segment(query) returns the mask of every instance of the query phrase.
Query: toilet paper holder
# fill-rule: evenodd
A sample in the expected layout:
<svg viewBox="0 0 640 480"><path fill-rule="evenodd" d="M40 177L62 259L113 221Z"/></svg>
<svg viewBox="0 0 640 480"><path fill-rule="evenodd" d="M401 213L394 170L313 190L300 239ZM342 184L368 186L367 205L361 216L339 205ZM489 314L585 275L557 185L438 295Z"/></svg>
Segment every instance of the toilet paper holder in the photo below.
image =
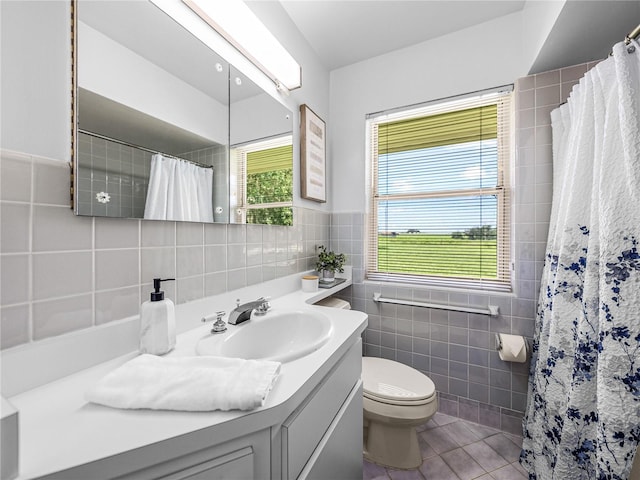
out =
<svg viewBox="0 0 640 480"><path fill-rule="evenodd" d="M496 349L497 351L501 351L503 347L501 338L499 333L495 333L495 343ZM530 344L529 339L523 336L524 340L526 354L526 358L530 358L531 347Z"/></svg>

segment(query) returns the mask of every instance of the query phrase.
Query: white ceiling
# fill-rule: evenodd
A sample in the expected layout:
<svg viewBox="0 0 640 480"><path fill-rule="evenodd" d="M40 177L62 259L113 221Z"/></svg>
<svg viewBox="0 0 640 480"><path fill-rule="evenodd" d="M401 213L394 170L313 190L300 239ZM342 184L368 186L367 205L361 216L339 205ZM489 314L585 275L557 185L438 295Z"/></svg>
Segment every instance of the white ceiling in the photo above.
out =
<svg viewBox="0 0 640 480"><path fill-rule="evenodd" d="M457 31L505 15L523 10L527 2L555 1L559 0L315 0L279 0L284 9L328 69L331 70ZM614 43L618 42L640 22L640 0L567 0L529 72L534 73L604 58ZM270 0L246 0L249 5Z"/></svg>
<svg viewBox="0 0 640 480"><path fill-rule="evenodd" d="M327 68L331 70L447 34L521 10L526 2L522 0L367 0L321 0L281 0L281 4Z"/></svg>

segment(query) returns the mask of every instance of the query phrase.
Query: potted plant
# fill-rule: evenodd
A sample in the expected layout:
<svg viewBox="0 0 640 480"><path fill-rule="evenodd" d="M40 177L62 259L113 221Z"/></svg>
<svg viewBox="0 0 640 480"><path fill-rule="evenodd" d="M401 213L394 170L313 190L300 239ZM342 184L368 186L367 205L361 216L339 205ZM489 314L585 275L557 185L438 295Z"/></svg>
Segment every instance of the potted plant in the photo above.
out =
<svg viewBox="0 0 640 480"><path fill-rule="evenodd" d="M327 251L326 247L321 244L318 248L318 259L315 266L317 271L320 275L320 282L329 283L335 281L335 273L336 271L340 273L344 272L344 265L347 257L342 253L338 254L332 251Z"/></svg>

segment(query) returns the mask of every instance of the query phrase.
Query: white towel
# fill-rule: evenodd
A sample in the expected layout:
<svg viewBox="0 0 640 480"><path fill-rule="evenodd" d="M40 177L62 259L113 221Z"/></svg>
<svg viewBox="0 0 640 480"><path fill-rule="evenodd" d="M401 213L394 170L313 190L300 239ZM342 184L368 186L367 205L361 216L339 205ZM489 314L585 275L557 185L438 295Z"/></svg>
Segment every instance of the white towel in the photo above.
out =
<svg viewBox="0 0 640 480"><path fill-rule="evenodd" d="M263 405L267 395L271 389L280 371L280 363L276 362L207 356L195 357L178 357L164 358L148 354L143 354L126 363L108 374L86 393L85 397L88 401L116 408L193 411L232 410L250 410Z"/></svg>

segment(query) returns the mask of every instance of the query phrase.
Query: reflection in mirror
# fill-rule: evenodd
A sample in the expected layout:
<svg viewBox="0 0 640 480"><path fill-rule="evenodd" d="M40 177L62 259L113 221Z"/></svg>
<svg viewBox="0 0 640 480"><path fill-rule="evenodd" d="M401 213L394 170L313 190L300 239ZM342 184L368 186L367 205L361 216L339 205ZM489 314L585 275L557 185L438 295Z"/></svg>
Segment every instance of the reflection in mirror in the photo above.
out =
<svg viewBox="0 0 640 480"><path fill-rule="evenodd" d="M75 4L76 17L75 30L77 58L74 62L77 90L75 97L77 131L74 152L74 208L77 215L239 223L241 222L292 225L292 113L277 100L261 89L152 3L144 0L78 0ZM230 140L233 145L234 162L230 162Z"/></svg>
<svg viewBox="0 0 640 480"><path fill-rule="evenodd" d="M230 65L230 191L231 223L271 224L289 226L293 225L293 167L292 114L287 108L258 87L234 67Z"/></svg>
<svg viewBox="0 0 640 480"><path fill-rule="evenodd" d="M81 1L76 3L77 66L77 151L75 159L75 211L80 215L218 222L227 223L229 214L228 163L228 63L151 3L144 1Z"/></svg>

